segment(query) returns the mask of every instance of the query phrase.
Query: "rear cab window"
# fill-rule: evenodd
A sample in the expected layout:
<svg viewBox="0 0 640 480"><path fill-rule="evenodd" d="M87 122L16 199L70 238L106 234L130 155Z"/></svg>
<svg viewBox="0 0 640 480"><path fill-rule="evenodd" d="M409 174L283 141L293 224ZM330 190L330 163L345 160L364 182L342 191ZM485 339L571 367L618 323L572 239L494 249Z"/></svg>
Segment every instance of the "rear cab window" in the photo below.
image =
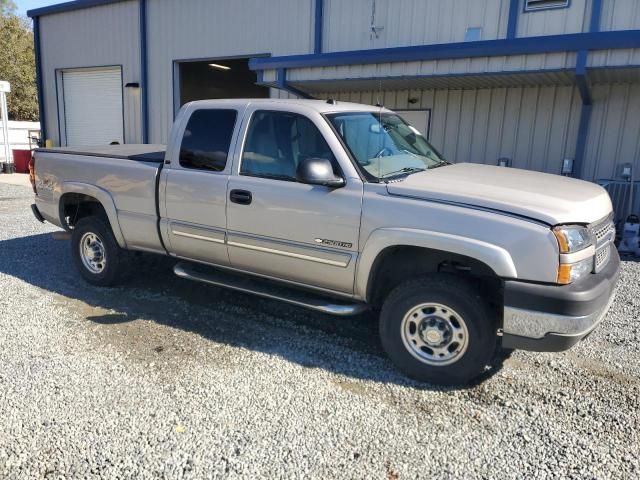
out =
<svg viewBox="0 0 640 480"><path fill-rule="evenodd" d="M187 123L182 140L179 155L179 163L184 168L220 172L224 170L228 161L230 146L238 114L236 110L228 109L201 109L193 112Z"/></svg>

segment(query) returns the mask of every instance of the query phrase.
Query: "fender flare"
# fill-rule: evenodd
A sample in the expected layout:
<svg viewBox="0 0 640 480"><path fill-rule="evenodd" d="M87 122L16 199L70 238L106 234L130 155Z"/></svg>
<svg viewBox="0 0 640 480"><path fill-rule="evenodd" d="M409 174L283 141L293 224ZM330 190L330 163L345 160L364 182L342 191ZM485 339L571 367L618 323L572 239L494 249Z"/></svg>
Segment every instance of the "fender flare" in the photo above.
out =
<svg viewBox="0 0 640 480"><path fill-rule="evenodd" d="M483 241L451 234L407 228L381 228L372 232L368 238L361 253L356 272L355 292L357 297L366 299L369 285L371 271L378 257L386 248L401 246L417 247L448 252L463 255L481 261L492 269L499 277L508 278L517 278L517 270L509 252L503 248Z"/></svg>
<svg viewBox="0 0 640 480"><path fill-rule="evenodd" d="M68 193L74 193L86 195L95 198L102 206L106 213L115 238L118 244L122 248L126 248L126 243L119 224L117 210L111 194L106 190L94 185L78 182L63 182L54 200L61 208L60 200L62 196ZM63 226L65 224L62 211L60 207L60 221Z"/></svg>

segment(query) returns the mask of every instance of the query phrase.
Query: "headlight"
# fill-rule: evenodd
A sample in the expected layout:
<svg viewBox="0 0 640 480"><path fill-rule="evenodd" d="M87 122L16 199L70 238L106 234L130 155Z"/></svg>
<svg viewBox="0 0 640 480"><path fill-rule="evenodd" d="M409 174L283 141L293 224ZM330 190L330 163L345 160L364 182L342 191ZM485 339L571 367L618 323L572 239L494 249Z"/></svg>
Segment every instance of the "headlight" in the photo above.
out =
<svg viewBox="0 0 640 480"><path fill-rule="evenodd" d="M592 237L587 228L580 226L558 226L553 229L553 232L557 239L559 245L560 253L567 254L576 252L588 247L593 244Z"/></svg>
<svg viewBox="0 0 640 480"><path fill-rule="evenodd" d="M557 282L560 284L569 284L591 273L593 269L593 264L594 262L593 255L583 260L573 263L560 264L558 269Z"/></svg>
<svg viewBox="0 0 640 480"><path fill-rule="evenodd" d="M562 284L569 284L591 273L593 269L594 259L594 246L593 237L586 227L575 225L554 227L553 232L559 245L560 257L560 263L557 276L557 283Z"/></svg>

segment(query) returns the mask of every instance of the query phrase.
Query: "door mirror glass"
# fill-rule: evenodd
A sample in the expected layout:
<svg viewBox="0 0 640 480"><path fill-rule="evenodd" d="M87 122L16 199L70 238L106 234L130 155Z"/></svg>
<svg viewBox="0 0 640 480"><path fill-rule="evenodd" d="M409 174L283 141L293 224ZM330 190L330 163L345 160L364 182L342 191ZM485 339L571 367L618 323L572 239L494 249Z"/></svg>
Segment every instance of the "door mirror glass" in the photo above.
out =
<svg viewBox="0 0 640 480"><path fill-rule="evenodd" d="M334 173L332 162L324 158L306 158L299 163L296 173L296 178L298 182L314 185L320 185L335 188L343 187L345 184L345 180Z"/></svg>

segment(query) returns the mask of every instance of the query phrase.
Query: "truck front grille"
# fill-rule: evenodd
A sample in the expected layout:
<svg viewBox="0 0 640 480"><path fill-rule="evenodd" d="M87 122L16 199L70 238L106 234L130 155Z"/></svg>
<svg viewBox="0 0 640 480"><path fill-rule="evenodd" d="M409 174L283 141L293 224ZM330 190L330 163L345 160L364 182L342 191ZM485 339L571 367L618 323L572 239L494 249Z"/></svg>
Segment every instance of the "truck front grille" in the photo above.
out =
<svg viewBox="0 0 640 480"><path fill-rule="evenodd" d="M615 235L615 227L613 221L608 220L603 224L597 225L594 227L592 227L592 232L596 240L596 244L600 245L604 240L608 242L610 233Z"/></svg>
<svg viewBox="0 0 640 480"><path fill-rule="evenodd" d="M589 229L595 241L596 252L594 264L594 273L597 273L603 269L607 264L610 258L611 246L615 238L615 226L613 222L613 214L610 214L609 216L589 226Z"/></svg>

